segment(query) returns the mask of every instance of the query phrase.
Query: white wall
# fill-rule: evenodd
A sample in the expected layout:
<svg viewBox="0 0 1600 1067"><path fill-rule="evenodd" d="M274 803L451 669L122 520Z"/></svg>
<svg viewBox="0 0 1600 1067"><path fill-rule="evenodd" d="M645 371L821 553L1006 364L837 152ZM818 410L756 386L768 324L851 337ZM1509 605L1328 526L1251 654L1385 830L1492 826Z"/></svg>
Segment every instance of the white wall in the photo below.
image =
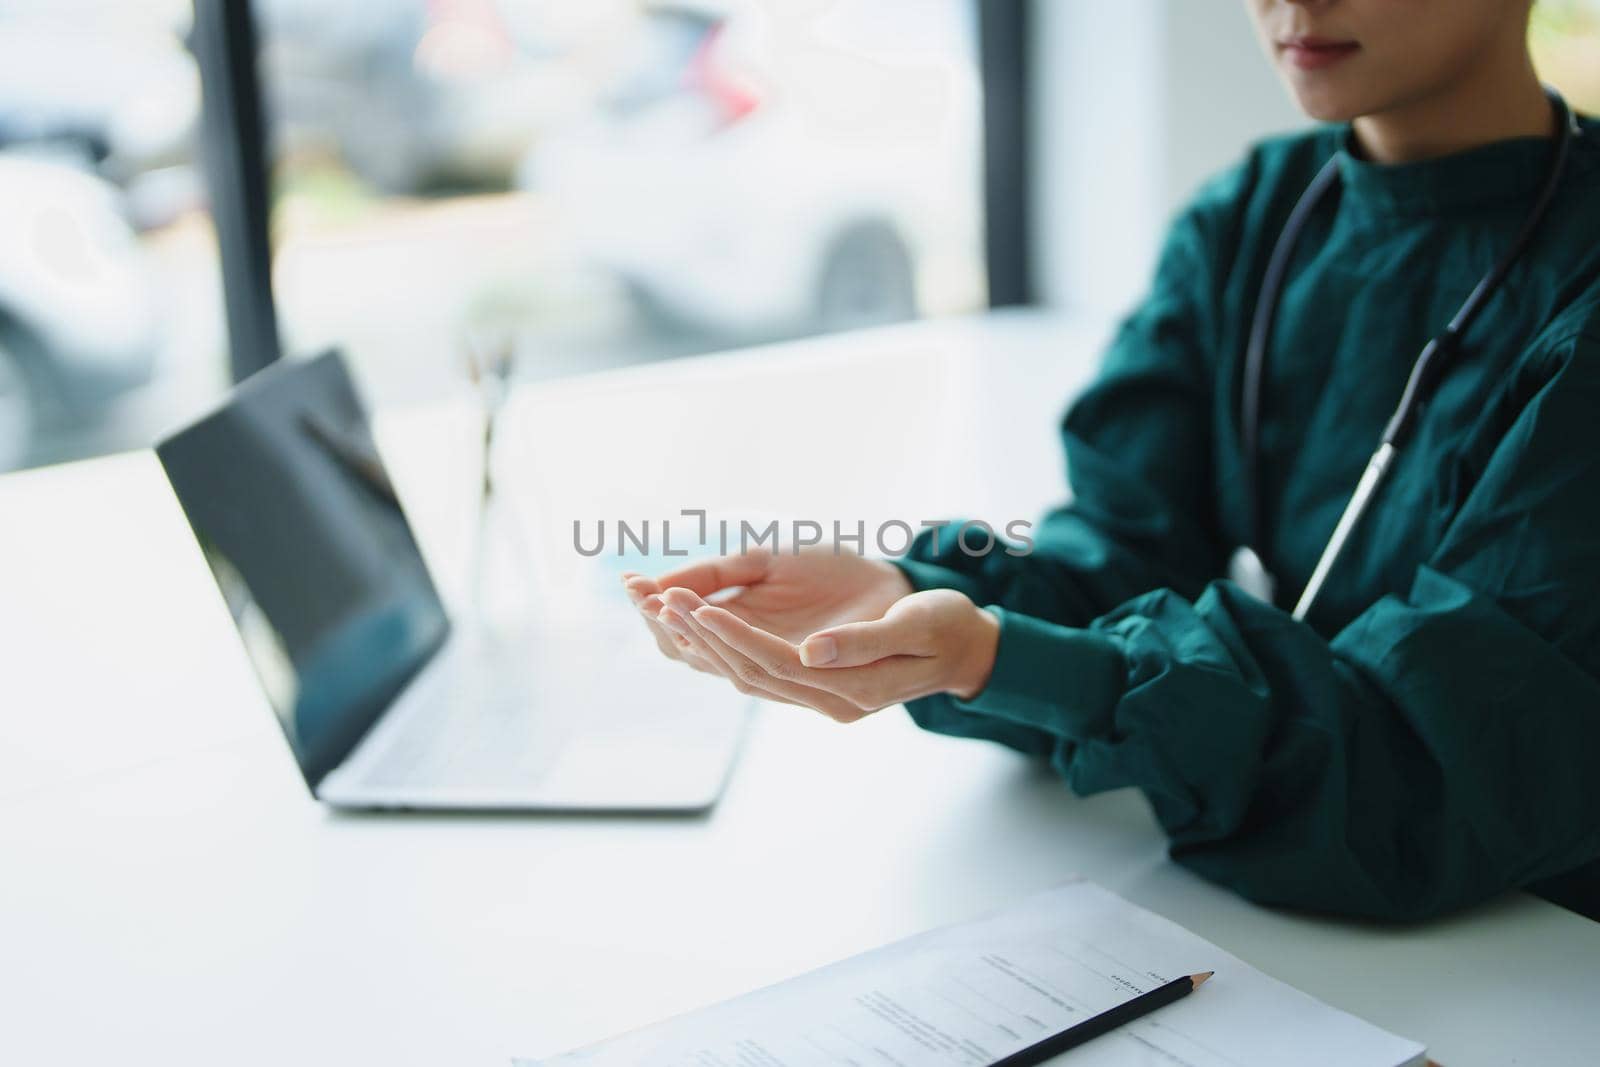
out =
<svg viewBox="0 0 1600 1067"><path fill-rule="evenodd" d="M1304 125L1257 45L1242 0L1033 0L1034 162L1035 275L1041 303L1120 315L1144 291L1158 244L1170 218L1203 179L1237 159L1252 139Z"/></svg>

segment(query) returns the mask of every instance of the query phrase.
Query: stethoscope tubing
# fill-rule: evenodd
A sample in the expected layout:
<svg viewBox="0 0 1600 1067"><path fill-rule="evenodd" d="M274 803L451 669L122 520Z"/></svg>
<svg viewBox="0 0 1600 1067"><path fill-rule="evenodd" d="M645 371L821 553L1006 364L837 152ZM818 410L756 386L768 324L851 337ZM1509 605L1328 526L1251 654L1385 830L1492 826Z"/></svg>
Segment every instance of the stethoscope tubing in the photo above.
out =
<svg viewBox="0 0 1600 1067"><path fill-rule="evenodd" d="M1292 617L1299 622L1306 618L1360 521L1369 510L1425 404L1460 349L1463 336L1485 304L1499 289L1512 267L1531 244L1537 230L1549 212L1567 165L1572 143L1582 134L1574 114L1557 91L1547 89L1558 127L1551 165L1540 191L1510 247L1476 285L1440 334L1430 340L1416 359L1399 402L1294 607ZM1298 238L1317 205L1340 178L1336 159L1330 159L1317 173L1292 210L1270 256L1258 297L1247 347L1241 398L1241 443L1246 467L1249 552L1263 542L1260 485L1259 425L1265 364L1275 313Z"/></svg>

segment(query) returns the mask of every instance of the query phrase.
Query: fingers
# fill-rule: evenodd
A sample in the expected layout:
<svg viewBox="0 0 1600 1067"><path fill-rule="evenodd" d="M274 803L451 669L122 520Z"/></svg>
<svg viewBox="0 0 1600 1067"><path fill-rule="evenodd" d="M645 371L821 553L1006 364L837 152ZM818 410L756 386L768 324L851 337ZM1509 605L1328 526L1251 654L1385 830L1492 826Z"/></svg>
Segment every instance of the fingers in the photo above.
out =
<svg viewBox="0 0 1600 1067"><path fill-rule="evenodd" d="M703 600L686 590L674 589L663 594L667 604L662 614L663 619L689 636L692 646L721 663L727 678L739 691L765 699L812 708L840 721L854 721L866 713L837 695L778 678L741 651L731 646L695 619L696 611L708 610Z"/></svg>
<svg viewBox="0 0 1600 1067"><path fill-rule="evenodd" d="M785 685L818 690L847 702L856 709L856 717L900 701L905 693L915 691L922 679L923 661L911 656L893 656L873 662L870 667L844 671L812 670L803 664L795 647L782 639L750 625L724 609L708 606L695 610L690 617L693 622L712 634L725 646L763 670L772 679Z"/></svg>
<svg viewBox="0 0 1600 1067"><path fill-rule="evenodd" d="M921 643L922 631L915 620L902 613L890 615L878 620L844 624L811 634L799 646L799 659L806 667L835 669L861 666L896 655L926 655L929 651Z"/></svg>
<svg viewBox="0 0 1600 1067"><path fill-rule="evenodd" d="M700 650L699 654L716 663L719 674L741 693L761 699L799 706L811 706L788 694L779 692L775 687L760 685L757 675L746 669L737 656L703 630L692 623L690 617L682 615L669 606L663 608L661 616L665 624L687 638L692 648Z"/></svg>
<svg viewBox="0 0 1600 1067"><path fill-rule="evenodd" d="M684 643L687 655L703 661L710 665L709 669L732 684L736 690L746 695L792 704L798 702L773 692L750 681L750 672L741 670L741 665L717 643L708 642L705 634L700 628L693 626L688 617L669 605L662 604L658 617L660 624L672 631L675 637Z"/></svg>
<svg viewBox="0 0 1600 1067"><path fill-rule="evenodd" d="M683 613L663 602L656 616L659 624L671 631L677 639L683 643L686 653L703 661L717 673L736 684L736 688L740 688L741 679L737 677L732 668L691 627Z"/></svg>
<svg viewBox="0 0 1600 1067"><path fill-rule="evenodd" d="M766 631L751 626L724 609L702 604L686 605L684 595L670 590L666 599L721 643L733 649L735 654L759 667L769 677L778 681L795 682L804 680L802 676L811 673L803 666L793 645Z"/></svg>
<svg viewBox="0 0 1600 1067"><path fill-rule="evenodd" d="M651 580L642 576L630 572L623 575L624 588L631 602L638 608L645 619L648 627L662 652L672 658L679 658L676 652L678 645L672 638L672 634L660 626L654 619L655 611L659 611L659 600L658 591ZM657 602L653 610L646 602L653 599Z"/></svg>
<svg viewBox="0 0 1600 1067"><path fill-rule="evenodd" d="M623 575L624 586L628 596L644 617L648 629L659 650L668 658L678 660L701 672L720 676L721 672L694 652L686 639L667 628L656 618L662 606L658 590L652 580L629 571Z"/></svg>
<svg viewBox="0 0 1600 1067"><path fill-rule="evenodd" d="M623 584L626 593L636 606L646 597L652 595L659 595L661 588L655 580L643 575L632 572L627 572L622 576Z"/></svg>
<svg viewBox="0 0 1600 1067"><path fill-rule="evenodd" d="M722 589L756 583L766 576L771 554L762 548L750 552L699 562L662 575L656 581L657 589L684 588L703 598Z"/></svg>
<svg viewBox="0 0 1600 1067"><path fill-rule="evenodd" d="M704 633L690 623L688 613L704 603L699 597L684 590L676 590L671 598L672 603L665 602L666 598L649 598L662 601L657 618L662 625L672 631L685 645L689 652L702 658L743 692L754 694L754 690L733 664L705 639Z"/></svg>
<svg viewBox="0 0 1600 1067"><path fill-rule="evenodd" d="M896 649L912 641L900 621L880 620L876 630L862 631L856 624L835 628L812 636L835 641L834 669L812 669L803 662L798 648L783 639L747 623L726 609L706 604L701 596L687 587L666 588L646 577L631 573L623 577L629 596L646 616L665 654L729 681L738 691L764 699L813 708L840 722L850 722L928 688L918 672L926 673L925 661ZM723 568L717 572L720 577L752 573ZM706 580L707 570L696 580ZM813 653L822 658L814 644Z"/></svg>

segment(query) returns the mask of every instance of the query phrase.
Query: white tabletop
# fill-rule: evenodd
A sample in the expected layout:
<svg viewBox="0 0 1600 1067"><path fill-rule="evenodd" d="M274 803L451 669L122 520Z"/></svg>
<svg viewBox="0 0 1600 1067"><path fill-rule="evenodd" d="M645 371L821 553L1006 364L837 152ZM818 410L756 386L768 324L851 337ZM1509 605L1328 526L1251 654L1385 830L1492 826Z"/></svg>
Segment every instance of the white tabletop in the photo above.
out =
<svg viewBox="0 0 1600 1067"><path fill-rule="evenodd" d="M1044 769L995 746L925 735L893 710L846 728L790 707L763 706L725 799L705 817L350 816L325 811L307 796L154 458L139 453L0 478L0 1063L503 1064L508 1056L547 1054L788 976L933 925L963 919L1080 873L1180 922L1268 972L1377 1024L1428 1043L1443 1064L1592 1063L1600 1037L1600 926L1520 893L1443 922L1391 929L1262 911L1167 861L1160 832L1136 793L1076 799ZM505 477L535 505L542 600L559 605L573 518L646 517L692 506L873 523L884 517L1029 517L1061 494L1053 417L1091 368L1099 331L1037 314L890 329L543 385L520 393ZM472 436L458 409L441 408L385 420L382 438L430 557L448 589L470 525L460 469Z"/></svg>

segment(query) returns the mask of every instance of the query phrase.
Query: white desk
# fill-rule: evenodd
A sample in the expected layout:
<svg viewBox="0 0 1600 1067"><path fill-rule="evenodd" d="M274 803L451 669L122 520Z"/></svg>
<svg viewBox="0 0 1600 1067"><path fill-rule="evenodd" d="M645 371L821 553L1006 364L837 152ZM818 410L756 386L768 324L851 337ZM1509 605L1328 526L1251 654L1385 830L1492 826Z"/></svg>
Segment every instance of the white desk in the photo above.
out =
<svg viewBox="0 0 1600 1067"><path fill-rule="evenodd" d="M143 453L0 478L0 1063L494 1064L569 1047L766 983L930 926L967 917L1080 872L1184 924L1280 978L1429 1046L1445 1065L1593 1063L1600 1038L1600 927L1520 893L1447 922L1387 930L1261 911L1175 867L1140 797L1129 792L1075 800L1043 770L997 747L922 734L894 711L846 728L788 707L763 707L723 803L707 818L355 817L327 813L307 797L157 466ZM517 400L555 545L570 537L570 517L728 504L785 514L870 520L901 508L923 518L959 511L1030 515L1059 494L1053 415L1091 365L1095 332L1027 316L891 330L539 386ZM442 562L466 530L449 442L471 438L443 412L388 421L385 439L428 550Z"/></svg>

